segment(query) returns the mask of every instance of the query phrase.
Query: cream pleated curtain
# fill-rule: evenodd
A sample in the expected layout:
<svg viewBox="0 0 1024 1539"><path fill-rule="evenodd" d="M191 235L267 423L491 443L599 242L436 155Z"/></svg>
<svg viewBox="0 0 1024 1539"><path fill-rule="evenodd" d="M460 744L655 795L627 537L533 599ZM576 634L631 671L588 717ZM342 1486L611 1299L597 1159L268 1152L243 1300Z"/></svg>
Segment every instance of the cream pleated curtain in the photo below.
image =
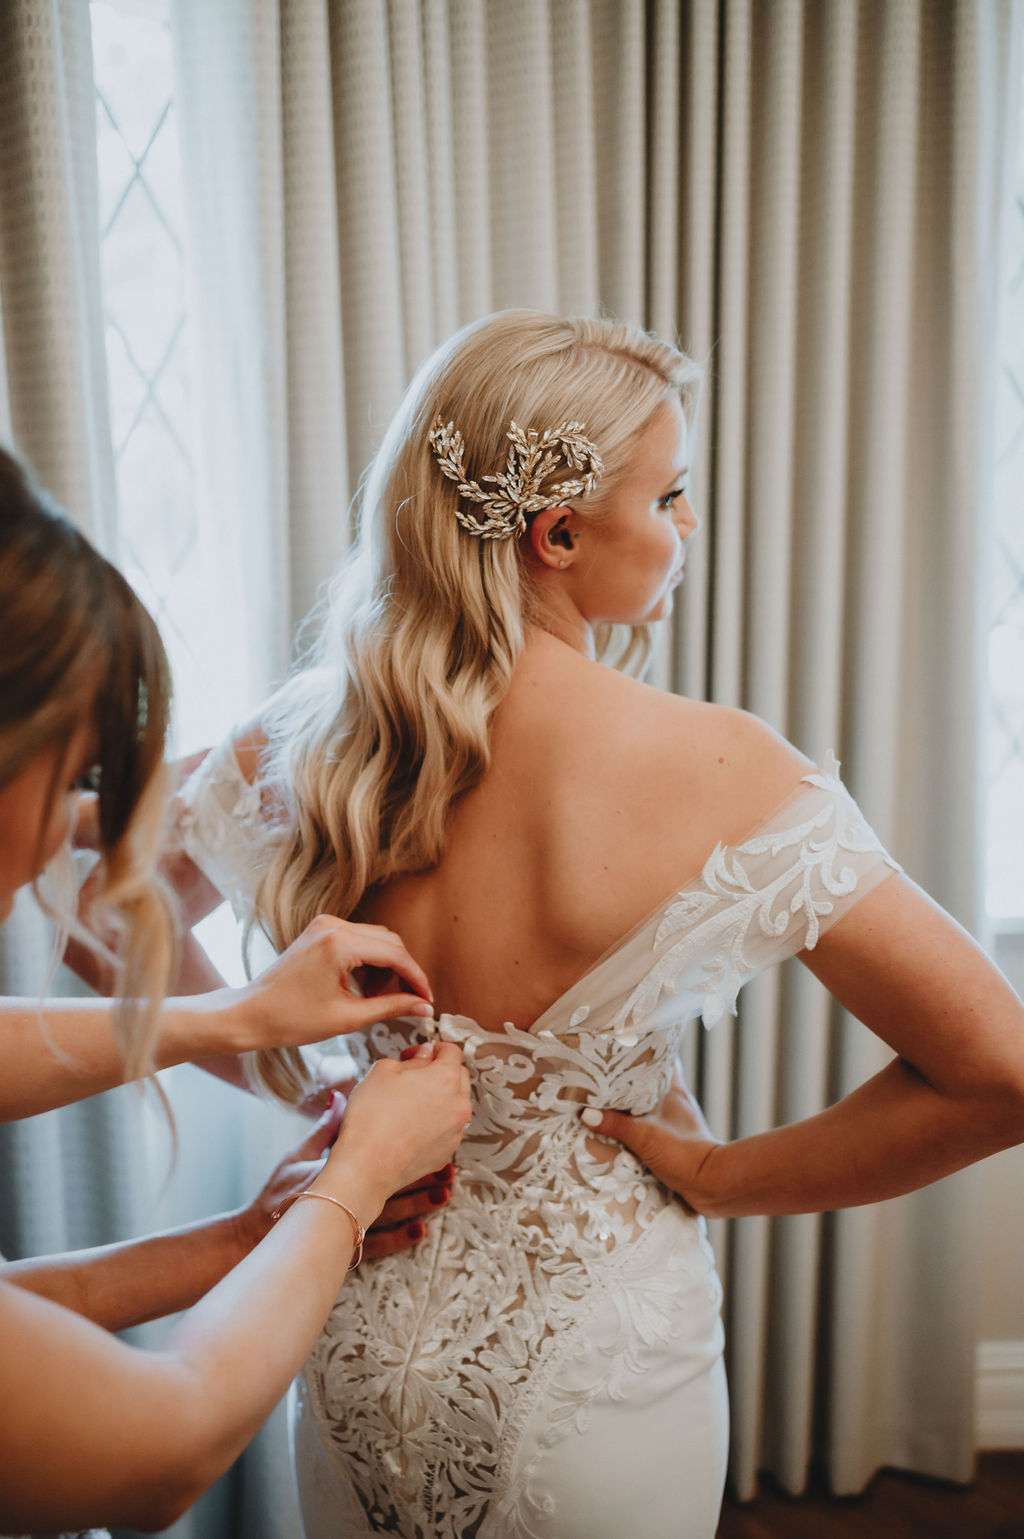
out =
<svg viewBox="0 0 1024 1539"><path fill-rule="evenodd" d="M985 255L994 242L1000 145L1011 121L1014 50L1024 22L1017 0L261 0L173 0L178 92L194 280L200 520L226 620L217 659L244 694L281 676L293 632L347 540L347 502L412 370L431 347L462 322L510 304L618 315L680 340L707 368L694 499L703 517L660 677L678 690L753 709L816 758L832 746L869 818L910 873L969 926L977 906L979 447L988 326ZM736 1490L747 1496L761 1467L798 1492L813 1458L825 1460L834 1490L857 1491L883 1463L961 1479L971 1474L974 1294L969 1174L909 1199L838 1215L714 1225L726 1285ZM100 400L77 296L94 263L79 220L89 181L68 175L72 89L35 111L0 98L0 305L11 422L42 476L115 549L100 516L107 476L90 415ZM870 1074L887 1055L867 1032L835 1011L814 980L796 965L747 989L738 1021L691 1037L688 1067L716 1131L729 1137L811 1113ZM26 53L59 74L83 6L11 0L0 11L0 63ZM239 1520L250 1539L284 1539L293 1532L276 1462L262 1477L250 1464ZM27 118L41 146L63 136L62 156L1 153ZM25 180L41 155L67 182Z"/></svg>
<svg viewBox="0 0 1024 1539"><path fill-rule="evenodd" d="M505 305L613 313L680 340L708 370L694 497L706 527L695 544L663 677L681 690L754 710L815 757L834 747L869 817L909 871L966 924L977 919L978 391L984 360L982 235L995 207L990 183L1010 90L1010 45L1020 6L932 0L692 0L688 4L609 0L251 0L177 0L183 127L195 138L186 183L229 188L259 221L238 268L210 259L203 333L216 342L224 286L258 278L263 323L250 316L248 346L259 351L275 477L271 535L285 551L290 622L301 618L346 537L346 501L413 369L432 346L464 321ZM907 1200L834 1216L714 1225L727 1288L735 1486L747 1496L761 1466L797 1492L814 1457L824 1459L837 1492L858 1491L882 1463L965 1480L971 1473L974 1289L968 1176ZM884 1063L887 1052L796 965L749 988L738 1020L691 1044L690 1067L716 1130L733 1136L814 1112ZM241 437L212 451L242 464L249 448ZM208 238L238 242L220 218L207 223Z"/></svg>

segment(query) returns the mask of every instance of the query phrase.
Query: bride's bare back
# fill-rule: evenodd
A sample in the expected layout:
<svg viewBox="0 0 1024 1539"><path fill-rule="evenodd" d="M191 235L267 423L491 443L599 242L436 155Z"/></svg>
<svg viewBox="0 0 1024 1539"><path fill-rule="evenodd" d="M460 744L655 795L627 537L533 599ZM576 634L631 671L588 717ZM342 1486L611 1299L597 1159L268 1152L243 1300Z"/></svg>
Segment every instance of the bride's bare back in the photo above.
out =
<svg viewBox="0 0 1024 1539"><path fill-rule="evenodd" d="M530 640L493 724L491 765L481 782L452 807L444 858L431 870L398 877L366 896L358 917L397 930L429 974L439 1010L466 1015L493 1029L506 1020L526 1029L611 946L700 868L716 844L740 840L796 789L809 763L754 717L662 693L599 664L541 631Z"/></svg>

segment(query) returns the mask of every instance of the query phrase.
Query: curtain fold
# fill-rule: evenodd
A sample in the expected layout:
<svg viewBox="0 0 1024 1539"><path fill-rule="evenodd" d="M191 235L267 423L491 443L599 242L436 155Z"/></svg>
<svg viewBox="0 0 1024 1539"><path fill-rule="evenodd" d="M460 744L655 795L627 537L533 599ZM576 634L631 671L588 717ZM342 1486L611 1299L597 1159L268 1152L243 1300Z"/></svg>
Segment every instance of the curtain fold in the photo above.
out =
<svg viewBox="0 0 1024 1539"><path fill-rule="evenodd" d="M88 8L69 0L11 0L0 9L0 289L2 293L3 343L11 439L42 481L109 556L117 553L117 528L100 297L95 112Z"/></svg>

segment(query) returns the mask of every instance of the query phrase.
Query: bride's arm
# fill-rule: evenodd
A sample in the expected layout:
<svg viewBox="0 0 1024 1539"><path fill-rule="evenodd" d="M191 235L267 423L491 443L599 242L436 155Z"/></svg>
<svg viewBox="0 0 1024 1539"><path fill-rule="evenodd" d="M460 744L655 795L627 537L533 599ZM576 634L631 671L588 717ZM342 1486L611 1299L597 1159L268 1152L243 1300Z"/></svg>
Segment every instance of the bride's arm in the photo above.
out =
<svg viewBox="0 0 1024 1539"><path fill-rule="evenodd" d="M0 1443L4 1450L4 1478L0 1492L0 1523L10 1530L51 1529L102 1523L156 1530L171 1523L228 1467L261 1424L303 1362L337 1294L354 1251L352 1222L336 1203L346 1203L365 1225L379 1212L388 1192L449 1159L469 1116L468 1080L457 1049L443 1043L431 1059L378 1064L353 1099L341 1137L310 1189L334 1200L296 1202L248 1257L184 1317L160 1352L142 1353L56 1305L0 1284L0 1358L4 1363L4 1394L0 1399Z"/></svg>
<svg viewBox="0 0 1024 1539"><path fill-rule="evenodd" d="M677 1086L653 1118L633 1118L605 1112L596 1131L621 1139L693 1208L708 1215L779 1214L834 1209L880 1200L913 1190L1024 1139L1024 1005L970 937L908 879L893 874L859 902L802 959L836 998L895 1050L895 1059L859 1088L816 1116L772 1131L724 1143L711 1136L692 1097Z"/></svg>

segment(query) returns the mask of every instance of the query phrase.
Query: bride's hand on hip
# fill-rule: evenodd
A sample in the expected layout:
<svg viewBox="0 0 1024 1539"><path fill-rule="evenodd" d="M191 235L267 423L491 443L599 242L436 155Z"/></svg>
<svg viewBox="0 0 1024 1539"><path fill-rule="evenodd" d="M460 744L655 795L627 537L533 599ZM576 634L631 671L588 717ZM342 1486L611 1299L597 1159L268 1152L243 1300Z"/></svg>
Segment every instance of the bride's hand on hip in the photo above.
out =
<svg viewBox="0 0 1024 1539"><path fill-rule="evenodd" d="M680 1197L693 1212L707 1213L713 1210L703 1191L702 1172L711 1155L722 1143L711 1133L698 1103L678 1075L661 1103L648 1115L636 1117L615 1110L601 1112L588 1106L580 1116L594 1132L621 1142L666 1186Z"/></svg>

